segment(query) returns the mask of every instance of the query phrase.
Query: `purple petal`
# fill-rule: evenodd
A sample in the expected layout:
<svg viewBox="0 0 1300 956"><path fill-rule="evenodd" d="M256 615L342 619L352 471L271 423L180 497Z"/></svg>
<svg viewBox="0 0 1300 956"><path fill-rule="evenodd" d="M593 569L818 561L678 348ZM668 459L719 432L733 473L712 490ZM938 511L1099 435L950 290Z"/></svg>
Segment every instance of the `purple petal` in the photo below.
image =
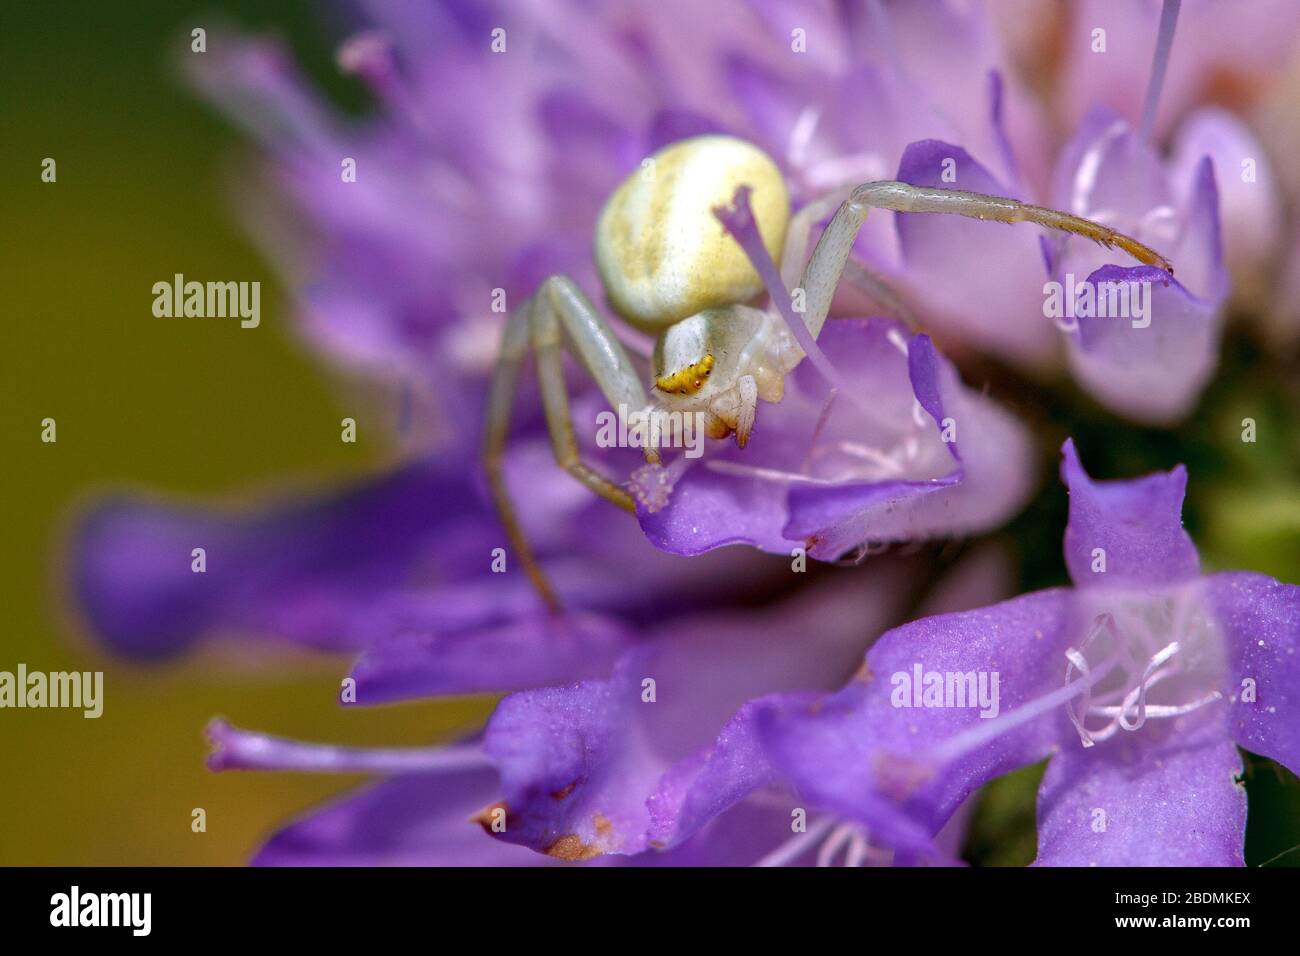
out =
<svg viewBox="0 0 1300 956"><path fill-rule="evenodd" d="M1227 728L1238 745L1278 761L1295 773L1300 773L1300 588L1261 575L1240 572L1215 574L1209 578L1211 598L1227 647L1229 692L1232 704Z"/></svg>
<svg viewBox="0 0 1300 956"><path fill-rule="evenodd" d="M213 547L218 554L226 551L235 535L227 526L209 516L157 508L121 499L102 503L78 528L73 545L73 585L89 627L115 651L138 659L155 659L182 652L205 632L220 613L220 599L225 589L223 574L194 574L192 551L196 546Z"/></svg>
<svg viewBox="0 0 1300 956"><path fill-rule="evenodd" d="M1247 803L1245 790L1236 780L1242 773L1242 760L1235 746L1220 735L1212 724L1195 741L1177 737L1159 746L1140 735L1128 735L1088 750L1069 745L1051 758L1039 792L1037 866L1244 866L1243 852Z"/></svg>
<svg viewBox="0 0 1300 956"><path fill-rule="evenodd" d="M1143 308L1145 315L1099 316L1078 317L1078 334L1069 339L1068 357L1075 377L1105 406L1133 420L1153 424L1172 424L1182 419L1194 405L1218 365L1220 303L1198 298L1158 268L1104 265L1083 280L1103 297L1109 285L1150 290L1149 305Z"/></svg>
<svg viewBox="0 0 1300 956"><path fill-rule="evenodd" d="M431 628L427 624L398 626L392 635L381 638L363 653L352 669L359 704L373 704L431 696L521 689L607 674L617 657L635 642L635 636L615 620L595 615L552 615L542 608L532 608L498 616L487 614L471 625L453 628ZM489 602L493 597L485 593L480 598Z"/></svg>
<svg viewBox="0 0 1300 956"><path fill-rule="evenodd" d="M1279 187L1267 153L1246 125L1231 112L1210 106L1192 114L1179 128L1173 157L1171 175L1180 195L1192 195L1202 162L1208 156L1217 174L1217 182L1222 214L1225 252L1233 272L1256 267L1270 257L1282 237L1282 219Z"/></svg>
<svg viewBox="0 0 1300 956"><path fill-rule="evenodd" d="M272 635L316 647L336 649L359 646L367 606L386 590L407 583L419 563L428 560L435 537L442 548L482 540L486 530L443 510L476 494L463 476L445 474L427 463L418 463L350 490L308 502L268 508L251 515L205 512L125 501L110 502L91 513L79 529L75 543L75 586L91 628L116 650L131 657L158 657L178 653L204 633L219 630ZM205 572L192 571L195 548L204 548Z"/></svg>
<svg viewBox="0 0 1300 956"><path fill-rule="evenodd" d="M1028 443L1016 422L992 403L967 391L924 335L907 341L895 322L836 320L825 326L820 343L857 396L832 396L817 371L805 362L787 380L783 401L761 407L753 438L745 449L716 445L679 480L668 505L658 512L639 511L638 518L652 544L678 554L696 554L725 544L744 543L785 555L802 546L817 558L835 558L870 541L899 541L966 533L996 525L1015 512L1031 490Z"/></svg>
<svg viewBox="0 0 1300 956"><path fill-rule="evenodd" d="M254 857L254 866L479 866L542 865L553 862L546 857L488 836L471 818L494 800L499 789L495 771L486 770L451 774L411 774L399 776L349 794L292 822L273 835Z"/></svg>
<svg viewBox="0 0 1300 956"><path fill-rule="evenodd" d="M834 488L794 486L790 494L790 519L785 530L786 536L807 538L811 556L832 559L867 541L904 541L979 532L999 525L1018 511L1034 485L1030 445L1020 424L996 404L964 388L950 364L940 356L927 335L914 336L908 346L908 368L915 399L941 435L948 431L954 439L946 445L958 467L947 475L922 482L847 483Z"/></svg>
<svg viewBox="0 0 1300 956"><path fill-rule="evenodd" d="M793 696L766 706L757 721L772 763L810 801L841 816L860 821L885 844L924 856L934 854L933 838L955 810L976 788L998 775L1040 759L1074 734L1059 707L1044 710L1029 720L1015 717L1018 709L1062 688L1066 650L1081 632L1068 590L1042 591L976 610L924 618L887 632L867 654L865 666L846 688L829 697ZM982 720L979 707L895 707L891 699L918 668L925 672L999 675L999 716ZM961 743L969 734L992 734L978 746L966 747Z"/></svg>
<svg viewBox="0 0 1300 956"><path fill-rule="evenodd" d="M1061 476L1069 491L1069 520L1065 533L1065 560L1074 583L1083 588L1122 587L1178 584L1199 575L1199 559L1194 545L1182 526L1181 512L1187 478L1186 469L1180 465L1166 473L1157 473L1133 480L1094 482L1084 470L1071 439L1062 448Z"/></svg>
<svg viewBox="0 0 1300 956"><path fill-rule="evenodd" d="M762 613L715 615L675 624L656 639L624 656L610 679L515 694L503 700L488 725L484 749L500 768L508 817L506 838L567 859L674 846L769 778L771 772L752 732L748 701L777 690L834 687L853 668L866 642L900 609L900 582L912 565L887 562L863 584L844 579ZM645 700L646 680L653 680L654 701Z"/></svg>

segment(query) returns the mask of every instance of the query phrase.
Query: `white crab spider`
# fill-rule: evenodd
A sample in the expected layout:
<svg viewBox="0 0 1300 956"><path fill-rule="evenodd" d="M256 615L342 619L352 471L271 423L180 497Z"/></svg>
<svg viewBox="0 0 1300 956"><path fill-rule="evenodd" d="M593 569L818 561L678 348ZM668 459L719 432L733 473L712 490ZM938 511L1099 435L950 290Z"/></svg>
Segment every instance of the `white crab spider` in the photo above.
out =
<svg viewBox="0 0 1300 956"><path fill-rule="evenodd" d="M806 356L778 310L753 306L765 285L739 244L722 229L712 210L729 203L742 185L751 188L754 219L769 255L780 256L781 276L788 286L796 279L811 228L830 211L839 195L808 204L792 218L785 183L777 165L755 145L732 137L708 134L665 146L618 186L603 209L595 231L595 259L609 304L628 324L655 337L651 401L623 345L598 310L570 278L553 275L508 318L490 391L484 459L496 507L525 569L548 605L558 605L520 530L501 472L516 379L531 344L535 357L544 412L556 461L592 490L628 511L636 512L632 494L582 461L570 418L561 351L566 339L613 409L702 413L711 438L733 435L743 448L754 426L758 401L778 402L782 397L784 378ZM1140 261L1173 272L1165 259L1141 243L1091 220L1005 198L887 181L862 184L846 194L802 271L803 321L813 341L818 337L856 237L871 207L906 212L951 213L1009 223L1023 221L1078 234L1122 249ZM657 449L645 449L647 461L659 462Z"/></svg>

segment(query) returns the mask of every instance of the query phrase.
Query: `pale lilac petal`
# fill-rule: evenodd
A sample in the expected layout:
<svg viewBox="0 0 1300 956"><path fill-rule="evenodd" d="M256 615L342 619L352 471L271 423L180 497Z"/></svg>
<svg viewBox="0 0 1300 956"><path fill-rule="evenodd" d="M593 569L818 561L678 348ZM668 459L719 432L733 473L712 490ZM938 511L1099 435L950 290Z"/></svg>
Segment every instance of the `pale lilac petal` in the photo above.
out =
<svg viewBox="0 0 1300 956"><path fill-rule="evenodd" d="M1104 298L1108 314L1073 316L1067 313L1055 319L1067 331L1067 355L1076 377L1107 407L1134 420L1154 424L1171 424L1187 416L1217 366L1223 303L1229 286L1219 229L1218 194L1213 163L1206 158L1197 165L1185 196L1177 196L1160 157L1123 122L1107 111L1095 110L1063 151L1054 179L1053 198L1058 207L1105 223L1153 247L1174 264L1176 280L1152 267L1133 267L1122 254L1075 237L1053 240L1053 266L1064 297L1090 283L1099 307ZM1117 283L1116 288L1137 293L1125 299L1110 296L1098 283Z"/></svg>
<svg viewBox="0 0 1300 956"><path fill-rule="evenodd" d="M1225 258L1232 272L1239 279L1253 276L1272 256L1282 237L1282 219L1281 193L1267 153L1248 127L1235 115L1221 108L1209 107L1192 114L1179 128L1171 164L1171 178L1179 195L1192 195L1202 160L1208 156L1215 170L1221 209Z"/></svg>
<svg viewBox="0 0 1300 956"><path fill-rule="evenodd" d="M1242 92L1264 89L1269 78L1296 50L1295 11L1291 0L1186 0L1182 6L1155 125L1156 140L1163 142L1174 125L1198 103L1213 98L1216 89ZM1103 104L1137 122L1151 66L1153 50L1162 4L1145 0L1079 0L1062 8L1067 18L1062 28L1064 47L1059 52L1060 84L1053 102L1065 127L1077 124L1095 104ZM1097 31L1104 31L1104 50L1097 50Z"/></svg>
<svg viewBox="0 0 1300 956"><path fill-rule="evenodd" d="M940 431L954 438L948 445L959 469L920 487L901 483L849 484L833 489L795 487L791 492L787 537L807 537L811 556L829 559L847 552L864 541L903 541L980 532L995 527L1012 517L1026 501L1035 483L1030 442L1021 424L997 404L963 386L952 366L938 354L928 336L915 336L909 346L908 364L916 399Z"/></svg>
<svg viewBox="0 0 1300 956"><path fill-rule="evenodd" d="M1076 379L1107 407L1135 421L1153 424L1175 424L1191 410L1218 366L1220 304L1195 297L1175 279L1171 281L1163 270L1151 267L1125 268L1108 264L1082 279L1094 288L1106 289L1106 283L1150 288L1149 314L1138 317L1085 316L1077 319L1078 332L1069 339L1068 357Z"/></svg>

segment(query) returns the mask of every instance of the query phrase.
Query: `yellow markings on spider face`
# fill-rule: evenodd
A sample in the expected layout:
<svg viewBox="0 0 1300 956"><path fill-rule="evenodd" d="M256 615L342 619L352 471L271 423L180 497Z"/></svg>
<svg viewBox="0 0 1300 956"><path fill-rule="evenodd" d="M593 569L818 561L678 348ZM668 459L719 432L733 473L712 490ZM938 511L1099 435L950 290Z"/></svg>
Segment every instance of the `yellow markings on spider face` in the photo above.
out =
<svg viewBox="0 0 1300 956"><path fill-rule="evenodd" d="M616 189L604 207L596 227L594 250L597 267L610 303L629 323L652 334L705 309L747 302L763 291L762 283L740 246L722 227L712 212L713 207L730 203L738 186L745 184L752 188L751 205L763 242L774 259L780 255L790 215L790 200L782 173L774 161L755 145L727 135L704 135L670 144L651 156Z"/></svg>
<svg viewBox="0 0 1300 956"><path fill-rule="evenodd" d="M702 389L714 366L714 357L707 353L702 359L673 373L656 378L655 386L662 392L681 395L695 394Z"/></svg>

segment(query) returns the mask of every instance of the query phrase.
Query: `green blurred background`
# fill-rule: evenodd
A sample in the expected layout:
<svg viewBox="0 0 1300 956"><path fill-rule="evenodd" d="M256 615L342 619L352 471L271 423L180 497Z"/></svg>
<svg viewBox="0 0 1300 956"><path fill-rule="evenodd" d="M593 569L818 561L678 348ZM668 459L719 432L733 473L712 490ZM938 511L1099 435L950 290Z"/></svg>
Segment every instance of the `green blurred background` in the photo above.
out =
<svg viewBox="0 0 1300 956"><path fill-rule="evenodd" d="M130 3L5 4L0 12L2 284L6 313L0 327L4 558L0 670L104 669L105 715L88 721L75 711L0 710L0 864L239 864L278 823L356 782L353 778L207 772L202 727L218 713L239 725L314 740L381 744L423 743L485 716L491 703L484 699L343 711L333 701L348 660L276 651L251 660L212 649L160 669L122 667L80 639L61 576L63 540L76 509L106 489L148 490L204 502L243 500L260 487L314 486L380 469L397 454L372 437L381 434L293 338L282 289L235 220L231 199L237 177L248 174L246 142L188 92L173 68L194 27L229 23L286 37L313 80L345 109L364 109L365 94L333 68L334 29L314 3L152 1ZM1195 416L1175 433L1125 428L1068 388L1038 401L1002 392L1043 434L1044 472L1052 471L1059 440L1073 433L1093 474L1118 478L1186 461L1192 474L1186 519L1210 568L1245 568L1300 582L1300 377L1295 360L1257 348L1238 315L1220 375ZM233 322L153 319L151 284L174 274L262 281L262 327L245 331ZM1033 793L1042 768L1030 768L992 787L977 816L967 856L983 864L1021 864L1034 857ZM1300 783L1269 761L1247 761L1251 808L1247 860L1259 864L1300 843ZM1061 583L1065 494L1049 479L1034 504L1004 535L1019 548L1025 588ZM340 443L337 422L346 413L361 422L359 443ZM1248 414L1259 421L1259 443L1242 445L1239 421ZM58 444L40 442L40 421L57 419ZM41 159L57 159L58 183L40 182ZM191 832L191 811L207 812L207 833ZM1296 851L1272 865L1300 864Z"/></svg>
<svg viewBox="0 0 1300 956"><path fill-rule="evenodd" d="M1 123L2 339L3 599L0 670L104 669L106 707L98 721L69 710L0 710L0 864L241 864L276 823L355 782L354 778L207 772L202 727L218 713L243 726L320 741L423 743L487 712L484 701L344 711L333 702L348 660L286 655L245 663L209 652L161 669L123 667L80 640L61 579L61 553L73 510L107 488L147 489L210 502L287 481L309 487L380 468L394 453L376 444L364 410L348 405L322 368L293 340L283 293L269 264L256 253L231 212L232 180L245 172L240 136L186 91L173 66L193 27L228 22L283 34L324 88L355 109L361 93L335 72L329 26L311 3L153 1L127 3L5 3L0 6ZM262 327L244 331L235 322L155 319L151 285L174 274L262 281ZM340 442L338 422L346 414L359 418L358 444ZM58 443L40 442L40 421L57 419ZM57 184L40 182L42 158L57 159ZM207 833L191 833L191 810L207 810Z"/></svg>

